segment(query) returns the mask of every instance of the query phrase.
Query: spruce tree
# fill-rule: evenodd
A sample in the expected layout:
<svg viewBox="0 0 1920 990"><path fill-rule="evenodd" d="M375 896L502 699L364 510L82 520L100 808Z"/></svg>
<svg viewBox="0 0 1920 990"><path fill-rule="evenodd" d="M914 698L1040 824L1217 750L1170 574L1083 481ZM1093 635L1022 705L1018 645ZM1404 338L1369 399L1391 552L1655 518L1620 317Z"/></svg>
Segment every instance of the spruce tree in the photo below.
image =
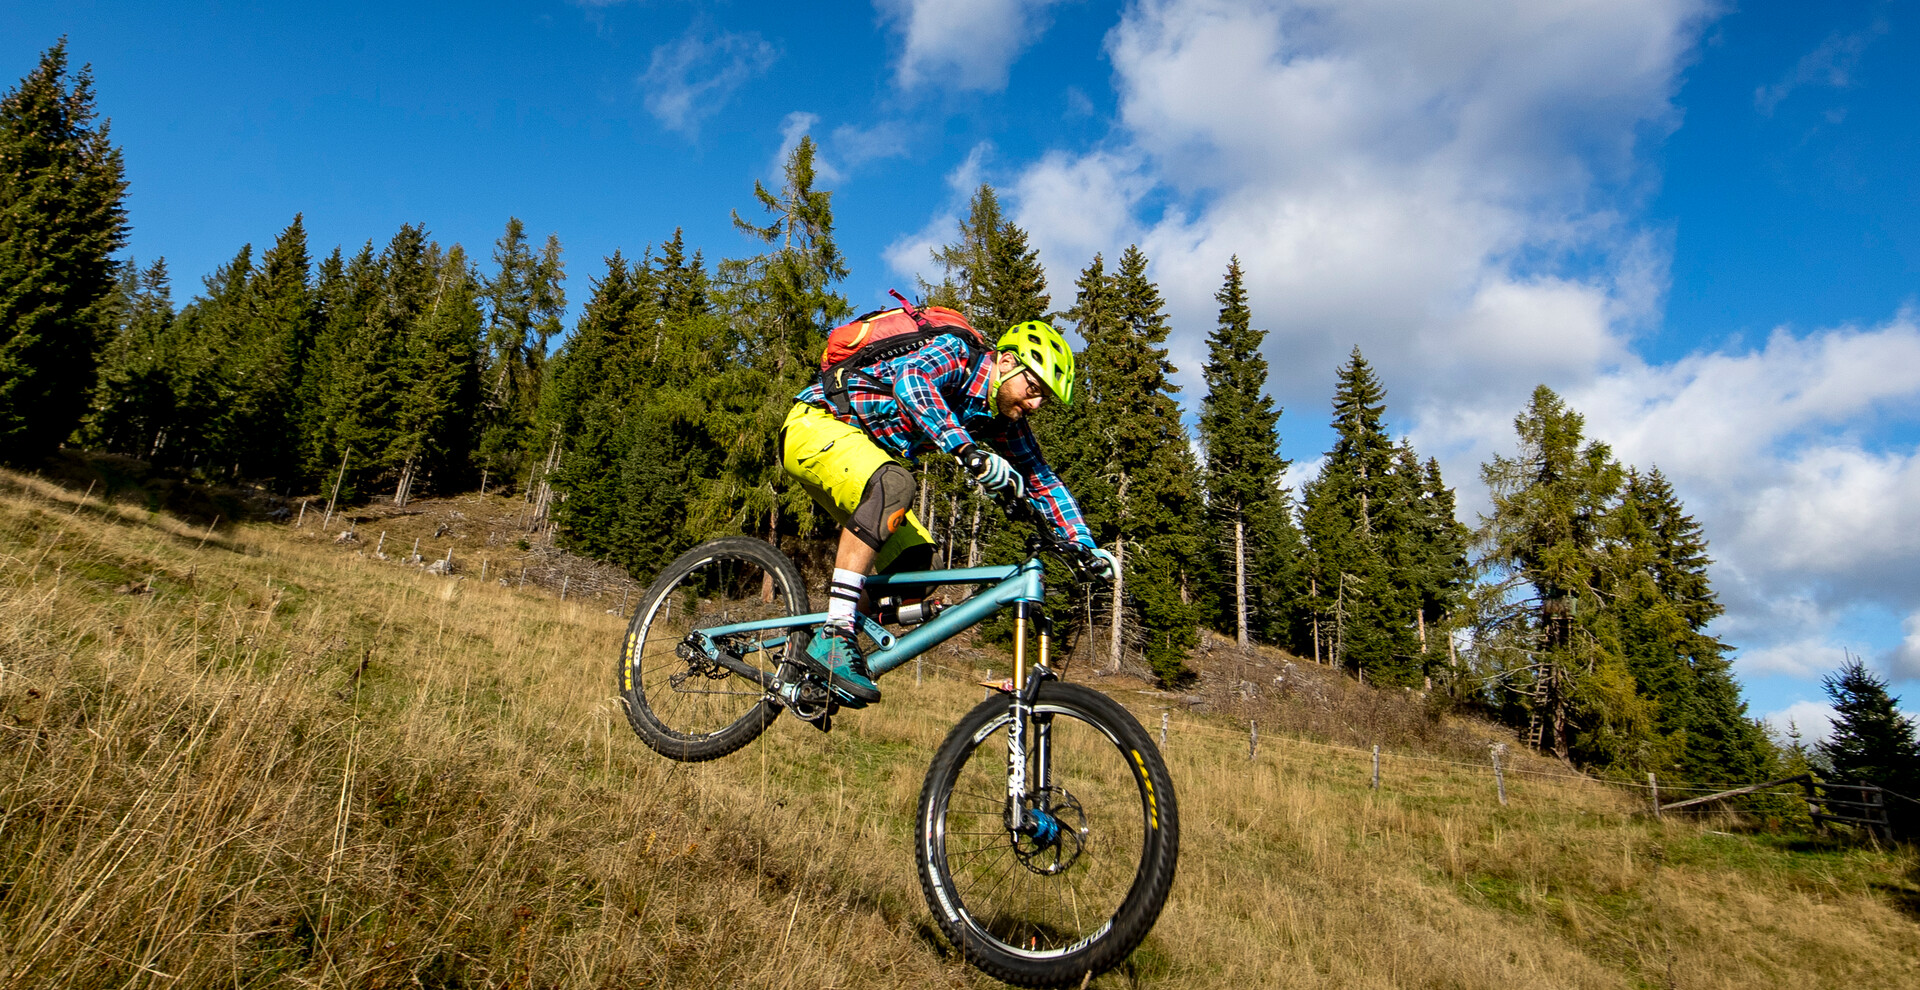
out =
<svg viewBox="0 0 1920 990"><path fill-rule="evenodd" d="M1293 528L1287 513L1263 512L1263 503L1280 498L1279 479L1289 463L1279 456L1278 411L1265 393L1268 367L1259 349L1266 332L1253 329L1238 256L1230 259L1222 289L1214 296L1220 305L1218 326L1209 337L1209 360L1203 372L1208 388L1199 423L1201 445L1206 453L1205 477L1208 507L1219 532L1214 551L1225 558L1221 571L1232 578L1232 586L1221 589L1220 599L1231 604L1226 628L1233 630L1243 651L1247 648L1257 623L1254 562L1262 549L1277 543L1297 545L1297 539L1266 527Z"/></svg>
<svg viewBox="0 0 1920 990"><path fill-rule="evenodd" d="M1077 362L1080 377L1072 409L1042 441L1087 514L1096 541L1114 552L1118 572L1101 635L1108 668L1117 668L1126 651L1139 651L1162 683L1177 684L1191 677L1184 656L1196 643L1200 610L1193 589L1205 579L1195 568L1205 558L1198 473L1173 394L1178 391L1164 345L1170 330L1158 288L1146 275L1148 259L1135 245L1124 252L1117 271L1109 277L1099 256L1078 278L1076 305L1068 314L1087 343Z"/></svg>
<svg viewBox="0 0 1920 990"><path fill-rule="evenodd" d="M1337 436L1316 478L1304 487L1302 525L1308 545L1308 600L1314 655L1381 683L1412 684L1421 669L1415 632L1417 607L1403 570L1411 551L1414 508L1422 478L1410 477L1384 427L1385 390L1357 347L1338 374L1332 424Z"/></svg>
<svg viewBox="0 0 1920 990"><path fill-rule="evenodd" d="M315 288L317 336L304 367L301 389L303 473L329 491L341 464L352 464L355 445L361 441L357 405L365 381L370 342L365 327L380 287L380 268L369 241L348 261L337 247L322 264ZM370 452L362 446L356 454L363 462Z"/></svg>
<svg viewBox="0 0 1920 990"><path fill-rule="evenodd" d="M477 284L463 250L457 245L443 252L436 243L427 244L416 270L427 279L419 306L399 328L400 346L396 369L395 433L387 461L399 465L394 502L404 505L424 479L433 479L443 491L458 489L468 482L479 425L481 318Z"/></svg>
<svg viewBox="0 0 1920 990"><path fill-rule="evenodd" d="M253 270L251 245L243 245L231 260L203 278L203 294L184 306L173 326L173 355L174 417L168 428L170 440L160 453L160 461L172 467L194 471L208 478L229 478L238 471L234 450L253 410L241 406L252 369L253 304L250 287Z"/></svg>
<svg viewBox="0 0 1920 990"><path fill-rule="evenodd" d="M1484 650L1508 685L1523 693L1522 709L1528 717L1530 741L1565 758L1576 755L1584 762L1605 766L1632 765L1651 736L1651 712L1621 654L1621 646L1601 593L1609 549L1603 542L1609 526L1608 514L1623 484L1623 470L1605 443L1584 438L1584 419L1544 385L1536 389L1526 410L1514 420L1521 446L1517 457L1497 456L1481 469L1494 506L1477 536L1482 550L1482 565L1498 578L1490 595L1497 609L1483 620L1491 634ZM1499 600L1499 594L1530 588L1531 598Z"/></svg>
<svg viewBox="0 0 1920 990"><path fill-rule="evenodd" d="M959 219L956 240L933 251L933 259L944 268L945 277L941 286L921 286L928 304L945 305L964 313L984 335L991 339L993 327L987 325L992 313L993 291L989 283L993 269L991 247L1004 221L995 190L984 182L972 195L966 216Z"/></svg>
<svg viewBox="0 0 1920 990"><path fill-rule="evenodd" d="M172 355L174 311L167 265L162 257L143 270L130 260L123 267L116 293L120 298L115 329L103 354L92 409L82 430L83 443L150 461L156 455L174 418L173 372L177 363Z"/></svg>
<svg viewBox="0 0 1920 990"><path fill-rule="evenodd" d="M655 339L666 331L652 311L658 300L647 265L632 265L617 251L605 260L606 272L592 283L592 293L576 327L550 366L541 420L560 436L565 453L554 484L568 495L555 511L566 545L603 559L618 559L621 551L619 477L624 451L619 445L628 415L644 399L634 391L641 350L658 350L665 345Z"/></svg>
<svg viewBox="0 0 1920 990"><path fill-rule="evenodd" d="M1837 780L1879 786L1909 799L1920 800L1920 743L1913 718L1900 712L1897 698L1889 694L1887 682L1866 668L1862 661L1852 658L1839 669L1823 678L1823 687L1833 703L1835 713L1830 736L1816 747ZM1897 798L1886 801L1890 821L1897 834L1908 837L1920 836L1920 817L1914 804Z"/></svg>
<svg viewBox="0 0 1920 990"><path fill-rule="evenodd" d="M1722 643L1705 633L1705 626L1722 611L1709 581L1707 545L1700 525L1686 513L1667 479L1656 469L1646 473L1628 471L1619 504L1611 512L1609 535L1615 558L1602 578L1609 612L1617 618L1621 650L1643 696L1652 703L1654 730L1661 742L1643 761L1647 768L1706 783L1755 779L1769 775L1776 758L1759 725L1747 716Z"/></svg>
<svg viewBox="0 0 1920 990"><path fill-rule="evenodd" d="M301 447L299 401L302 373L315 332L310 265L302 216L297 213L262 259L250 289L253 311L252 346L257 350L250 360L254 373L247 382L245 404L249 426L238 438L242 445L238 453L243 473L254 478L276 478L284 489L298 478Z"/></svg>
<svg viewBox="0 0 1920 990"><path fill-rule="evenodd" d="M831 191L814 188L816 147L809 136L801 139L784 164L784 184L777 195L756 180L753 197L770 219L764 226L733 215L735 228L769 247L759 256L722 262L723 304L734 335L734 361L702 384L712 411L706 430L726 455L719 480L709 487L695 513L701 526L717 530L724 526L777 538L787 519L804 531L813 525L813 504L803 490L787 482L778 445L781 424L798 391L816 375L826 332L852 312L846 298L832 287L849 273L835 240Z"/></svg>
<svg viewBox="0 0 1920 990"><path fill-rule="evenodd" d="M1036 249L1030 246L1027 232L1008 219L993 230L988 245L985 305L980 307L981 315L977 327L991 345L1008 329L1023 322L1041 320L1046 316L1050 302L1044 271Z"/></svg>
<svg viewBox="0 0 1920 990"><path fill-rule="evenodd" d="M110 255L126 243L128 230L123 202L126 187L121 152L110 143L108 122L96 119L91 71L84 67L69 81L65 38L43 53L34 71L0 98L0 451L6 460L29 464L52 450L78 426L95 388L98 350L111 331L109 301L118 274Z"/></svg>
<svg viewBox="0 0 1920 990"><path fill-rule="evenodd" d="M564 288L565 268L558 236L550 235L537 256L527 239L523 222L510 217L492 255L497 272L483 284L485 366L482 373L483 404L480 450L483 465L495 478L538 484L531 473L549 452L550 437L534 436L533 421L541 403L541 389L550 340L560 332L566 303Z"/></svg>
<svg viewBox="0 0 1920 990"><path fill-rule="evenodd" d="M959 221L955 241L932 252L947 272L940 286L921 286L928 296L920 304L946 306L962 311L991 348L1012 325L1045 318L1051 299L1036 250L1030 247L1027 232L1002 216L995 191L985 183L976 190L966 217ZM977 490L948 457L934 456L922 461L919 514L935 536L936 544L950 548L957 544L965 549L957 562L963 565L986 560L1011 563L1021 556L1026 534L1023 527L1009 523ZM1049 405L1027 420L1050 459L1063 410Z"/></svg>

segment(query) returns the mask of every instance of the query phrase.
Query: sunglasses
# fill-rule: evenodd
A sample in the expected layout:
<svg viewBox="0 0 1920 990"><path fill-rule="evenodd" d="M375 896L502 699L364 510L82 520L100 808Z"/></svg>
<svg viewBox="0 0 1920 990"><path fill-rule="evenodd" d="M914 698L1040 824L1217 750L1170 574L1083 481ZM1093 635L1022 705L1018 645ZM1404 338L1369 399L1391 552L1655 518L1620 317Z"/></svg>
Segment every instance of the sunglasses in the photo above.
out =
<svg viewBox="0 0 1920 990"><path fill-rule="evenodd" d="M1026 391L1031 396L1039 396L1045 401L1051 401L1051 394L1045 387L1041 380L1035 375L1031 369L1023 366L1021 372L1026 381Z"/></svg>

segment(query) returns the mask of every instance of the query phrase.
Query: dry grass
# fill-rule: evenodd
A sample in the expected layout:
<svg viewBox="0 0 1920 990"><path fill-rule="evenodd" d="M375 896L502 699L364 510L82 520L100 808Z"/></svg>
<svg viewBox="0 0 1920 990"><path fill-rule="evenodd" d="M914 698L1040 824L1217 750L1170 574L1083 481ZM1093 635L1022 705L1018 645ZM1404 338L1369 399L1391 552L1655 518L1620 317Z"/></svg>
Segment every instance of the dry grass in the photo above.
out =
<svg viewBox="0 0 1920 990"><path fill-rule="evenodd" d="M656 758L630 736L612 693L611 657L621 624L602 602L556 601L550 593L431 575L263 523L214 532L5 474L0 491L0 986L691 987L987 986L934 936L913 872L908 826L927 759L950 723L981 694L968 680L988 660L942 656L922 685L904 670L887 681L887 703L845 718L829 737L784 719L757 745L715 765L681 766ZM1711 832L1701 825L1628 819L1626 798L1587 782L1510 776L1510 806L1496 805L1486 775L1409 759L1391 763L1377 793L1355 754L1265 734L1257 761L1233 721L1178 711L1168 748L1186 825L1180 878L1161 924L1125 970L1096 979L1094 986L1477 987L1867 987L1920 985L1912 855ZM1151 726L1163 701L1116 690Z"/></svg>

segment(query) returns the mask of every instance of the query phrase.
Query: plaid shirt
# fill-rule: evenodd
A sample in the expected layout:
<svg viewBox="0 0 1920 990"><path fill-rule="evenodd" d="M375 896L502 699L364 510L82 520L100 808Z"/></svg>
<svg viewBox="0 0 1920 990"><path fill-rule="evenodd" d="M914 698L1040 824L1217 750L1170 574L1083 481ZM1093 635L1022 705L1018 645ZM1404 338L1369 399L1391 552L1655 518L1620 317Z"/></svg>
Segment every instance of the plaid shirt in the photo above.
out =
<svg viewBox="0 0 1920 990"><path fill-rule="evenodd" d="M992 401L991 366L994 352L987 352L987 361L976 361L963 339L948 333L910 353L861 369L892 388L892 394L879 390L864 378L850 376L847 396L852 415L840 416L826 400L822 384L816 381L796 395L796 400L826 409L842 421L858 427L886 451L914 464L920 455L938 450L953 453L969 442L982 443L998 450L1025 479L1027 498L1061 534L1091 549L1095 545L1078 506L1055 472L1046 462L1027 422L998 417Z"/></svg>

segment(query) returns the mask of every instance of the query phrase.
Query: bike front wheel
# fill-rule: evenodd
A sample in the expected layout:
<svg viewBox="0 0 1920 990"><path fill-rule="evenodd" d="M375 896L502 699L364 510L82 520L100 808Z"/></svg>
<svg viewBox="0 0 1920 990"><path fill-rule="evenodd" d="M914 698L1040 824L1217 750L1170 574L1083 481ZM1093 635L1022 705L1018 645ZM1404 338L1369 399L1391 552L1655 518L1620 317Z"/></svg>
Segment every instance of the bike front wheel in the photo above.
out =
<svg viewBox="0 0 1920 990"><path fill-rule="evenodd" d="M807 593L797 567L775 547L756 538L732 537L704 543L675 559L657 578L632 616L617 668L618 684L631 727L650 748L669 758L688 762L709 760L730 754L755 739L778 714L778 705L768 697L766 682L806 639L775 628L720 638L712 646L727 653L731 666L720 664L690 637L697 630L808 613ZM761 672L759 683L743 674L743 667Z"/></svg>
<svg viewBox="0 0 1920 990"><path fill-rule="evenodd" d="M1007 735L1013 716L1009 698L997 694L973 709L949 734L935 756L921 794L916 855L923 891L942 931L971 964L1005 982L1040 987L1074 984L1119 964L1135 949L1157 920L1171 887L1179 851L1176 797L1164 761L1143 728L1124 708L1093 688L1049 681L1039 687L1027 739L1029 800L1060 827L1046 842L1009 829Z"/></svg>

